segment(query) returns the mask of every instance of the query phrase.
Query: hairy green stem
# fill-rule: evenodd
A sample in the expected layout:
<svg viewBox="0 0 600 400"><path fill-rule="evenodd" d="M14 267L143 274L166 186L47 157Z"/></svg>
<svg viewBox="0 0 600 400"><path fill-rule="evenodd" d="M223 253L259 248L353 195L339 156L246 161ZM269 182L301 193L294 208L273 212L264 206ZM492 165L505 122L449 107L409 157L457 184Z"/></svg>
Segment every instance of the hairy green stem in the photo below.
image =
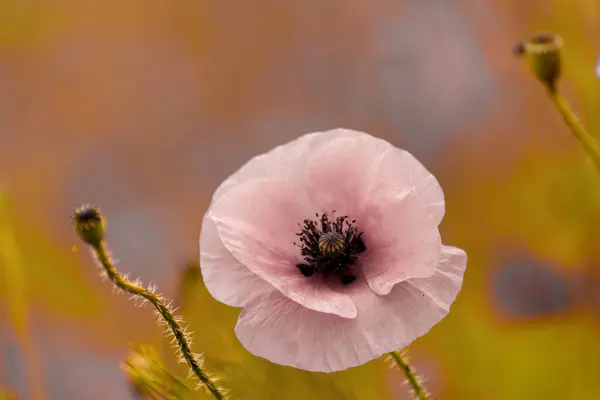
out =
<svg viewBox="0 0 600 400"><path fill-rule="evenodd" d="M418 380L413 371L398 351L389 353L397 366L402 370L415 395L418 399L423 400L428 399L427 393L420 382Z"/></svg>
<svg viewBox="0 0 600 400"><path fill-rule="evenodd" d="M600 173L600 147L595 139L586 129L569 105L565 98L557 91L548 91L548 94L552 102L576 138L577 138L588 155L594 163L599 173Z"/></svg>
<svg viewBox="0 0 600 400"><path fill-rule="evenodd" d="M172 332L183 357L193 372L213 396L216 399L223 400L224 396L206 373L201 369L200 364L197 358L192 352L184 330L181 325L181 319L174 316L170 309L161 298L149 289L131 282L126 279L117 271L108 254L104 241L94 244L90 244L98 260L104 269L107 275L114 285L126 292L143 298L152 304L158 311Z"/></svg>

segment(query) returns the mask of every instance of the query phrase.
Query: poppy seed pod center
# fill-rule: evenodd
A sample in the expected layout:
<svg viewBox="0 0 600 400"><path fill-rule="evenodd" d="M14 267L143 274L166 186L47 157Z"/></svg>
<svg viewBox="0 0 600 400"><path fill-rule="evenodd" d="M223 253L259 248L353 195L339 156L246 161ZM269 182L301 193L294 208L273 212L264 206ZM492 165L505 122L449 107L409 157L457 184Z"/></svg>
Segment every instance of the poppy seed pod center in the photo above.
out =
<svg viewBox="0 0 600 400"><path fill-rule="evenodd" d="M365 251L366 247L362 239L362 233L354 226L355 220L348 221L348 216L334 217L334 210L331 221L326 213L320 215L316 213L317 221L306 218L300 226L302 230L298 234L300 243L293 243L300 248L305 263L297 264L300 273L307 277L320 273L325 277L332 276L338 276L343 284L350 284L356 280L356 272L353 268L359 254Z"/></svg>

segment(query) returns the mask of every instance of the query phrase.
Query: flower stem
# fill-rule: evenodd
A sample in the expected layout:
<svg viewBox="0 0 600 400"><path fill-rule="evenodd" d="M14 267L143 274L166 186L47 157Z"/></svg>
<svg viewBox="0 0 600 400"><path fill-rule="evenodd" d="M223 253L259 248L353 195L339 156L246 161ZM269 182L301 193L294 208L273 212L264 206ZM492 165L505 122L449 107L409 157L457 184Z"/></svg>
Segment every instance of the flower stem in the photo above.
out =
<svg viewBox="0 0 600 400"><path fill-rule="evenodd" d="M192 353L187 336L182 327L180 318L174 316L168 305L157 295L149 289L129 281L118 272L112 262L107 252L104 240L96 244L91 244L91 247L105 271L109 279L119 288L124 291L133 295L142 297L153 305L158 311L169 327L181 352L183 358L200 381L213 396L216 400L223 400L224 396L206 373L202 371L199 361L196 356Z"/></svg>
<svg viewBox="0 0 600 400"><path fill-rule="evenodd" d="M390 355L395 363L403 372L415 395L418 399L423 400L428 399L428 395L424 388L415 375L413 371L398 351L390 352Z"/></svg>
<svg viewBox="0 0 600 400"><path fill-rule="evenodd" d="M548 94L553 104L564 119L566 123L594 163L599 173L600 173L600 148L594 137L589 133L573 111L564 97L557 91L549 91Z"/></svg>

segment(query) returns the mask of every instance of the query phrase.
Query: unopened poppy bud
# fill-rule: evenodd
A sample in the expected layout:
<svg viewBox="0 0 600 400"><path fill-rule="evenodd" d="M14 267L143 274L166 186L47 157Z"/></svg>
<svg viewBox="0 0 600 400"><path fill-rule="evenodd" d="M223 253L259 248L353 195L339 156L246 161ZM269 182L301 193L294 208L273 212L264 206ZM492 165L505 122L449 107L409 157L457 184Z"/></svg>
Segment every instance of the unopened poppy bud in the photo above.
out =
<svg viewBox="0 0 600 400"><path fill-rule="evenodd" d="M87 205L77 208L72 217L75 230L83 241L92 246L99 246L104 239L105 233L105 220L98 208Z"/></svg>
<svg viewBox="0 0 600 400"><path fill-rule="evenodd" d="M551 92L555 92L557 83L561 73L561 52L563 45L563 40L560 36L550 33L539 33L529 40L524 40L517 43L513 48L513 52L517 55L526 57L529 63L530 68L541 82L545 84Z"/></svg>

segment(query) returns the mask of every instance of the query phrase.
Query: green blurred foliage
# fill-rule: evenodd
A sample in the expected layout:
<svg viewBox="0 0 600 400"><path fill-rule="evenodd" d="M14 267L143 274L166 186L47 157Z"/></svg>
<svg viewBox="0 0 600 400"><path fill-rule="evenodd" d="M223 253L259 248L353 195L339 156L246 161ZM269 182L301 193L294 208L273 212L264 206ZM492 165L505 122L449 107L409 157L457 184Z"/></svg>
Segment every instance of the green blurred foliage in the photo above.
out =
<svg viewBox="0 0 600 400"><path fill-rule="evenodd" d="M181 379L173 375L166 367L153 346L143 345L135 347L121 365L122 370L127 374L130 383L133 389L143 398L169 400L182 400L189 395L190 389L185 385Z"/></svg>
<svg viewBox="0 0 600 400"><path fill-rule="evenodd" d="M18 397L12 393L8 391L6 391L0 388L0 400L18 400Z"/></svg>
<svg viewBox="0 0 600 400"><path fill-rule="evenodd" d="M0 273L1 280L4 284L0 292L9 299L9 307L10 315L13 327L18 335L23 335L26 333L27 317L26 283L20 254L17 245L11 221L12 217L9 202L9 198L6 193L0 192Z"/></svg>
<svg viewBox="0 0 600 400"><path fill-rule="evenodd" d="M97 293L92 289L92 285L78 266L73 254L73 248L64 248L48 238L38 227L24 225L10 212L10 199L7 193L0 196L0 245L1 263L6 289L0 292L0 300L8 300L11 305L13 318L17 326L21 326L25 317L25 298L39 307L62 315L73 316L81 316L98 309L100 305Z"/></svg>
<svg viewBox="0 0 600 400"><path fill-rule="evenodd" d="M49 5L35 4L27 2L2 1L2 12L0 15L0 48L4 47L9 48L29 48L34 47L47 40L47 35L51 32L52 25L50 20ZM33 25L37 29L30 29Z"/></svg>

